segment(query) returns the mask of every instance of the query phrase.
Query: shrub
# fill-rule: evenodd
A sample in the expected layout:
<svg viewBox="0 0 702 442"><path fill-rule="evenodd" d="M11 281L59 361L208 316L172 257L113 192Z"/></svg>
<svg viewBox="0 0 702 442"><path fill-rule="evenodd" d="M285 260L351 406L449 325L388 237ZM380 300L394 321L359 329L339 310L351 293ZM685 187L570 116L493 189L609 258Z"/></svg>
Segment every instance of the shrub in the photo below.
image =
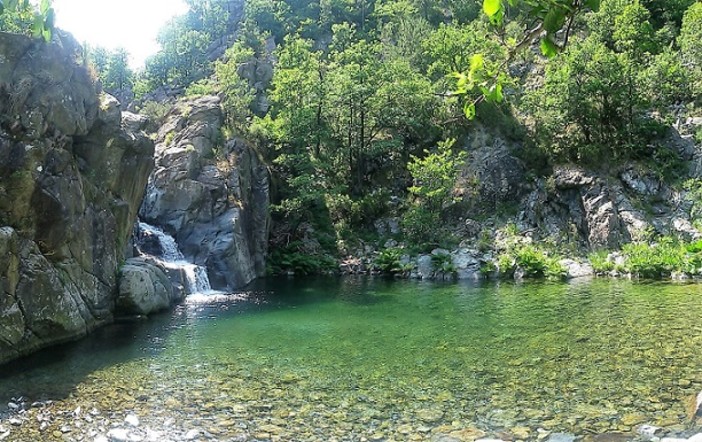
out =
<svg viewBox="0 0 702 442"><path fill-rule="evenodd" d="M560 263L559 258L550 256L543 250L534 245L529 244L525 245L516 245L512 251L503 253L498 258L498 270L502 276L513 277L518 269L522 271L525 278L534 278L563 279L566 274L566 270Z"/></svg>
<svg viewBox="0 0 702 442"><path fill-rule="evenodd" d="M609 253L605 250L602 250L591 253L588 257L589 261L593 268L596 273L606 273L610 272L615 269L615 263L608 259Z"/></svg>
<svg viewBox="0 0 702 442"><path fill-rule="evenodd" d="M287 272L293 272L297 275L310 275L319 274L335 270L337 265L336 260L330 256L323 254L319 254L309 253L305 251L303 245L298 241L294 241L286 246L273 249L269 257L268 268L267 270L269 274L281 274Z"/></svg>
<svg viewBox="0 0 702 442"><path fill-rule="evenodd" d="M185 95L189 97L193 96L197 96L212 95L217 93L216 87L214 83L209 79L205 79L192 83L186 88Z"/></svg>
<svg viewBox="0 0 702 442"><path fill-rule="evenodd" d="M411 196L410 206L402 220L403 227L408 236L416 243L439 244L445 233L440 228L442 211L450 204L454 202L453 189L459 170L465 158L465 152L454 153L451 148L456 140L448 140L439 144L435 152L425 152L425 157L412 156L408 168L413 178L413 185L408 189Z"/></svg>
<svg viewBox="0 0 702 442"><path fill-rule="evenodd" d="M546 70L544 86L528 94L526 102L536 118L537 139L552 160L591 164L598 164L603 160L622 160L645 157L649 152L649 141L652 137L651 127L646 115L648 104L641 89L637 66L628 55L615 52L594 38L589 38L582 42L574 44L564 53L550 62Z"/></svg>
<svg viewBox="0 0 702 442"><path fill-rule="evenodd" d="M453 274L457 271L450 254L442 253L437 254L433 254L431 257L432 267L435 273L449 274Z"/></svg>
<svg viewBox="0 0 702 442"><path fill-rule="evenodd" d="M149 118L149 131L156 132L160 126L164 123L167 115L171 108L169 104L165 103L161 103L154 101L146 101L141 107L139 111L140 114Z"/></svg>
<svg viewBox="0 0 702 442"><path fill-rule="evenodd" d="M665 237L660 239L658 243L653 244L641 243L631 243L623 246L622 251L626 257L624 266L624 270L638 277L655 279L669 276L674 272L684 272L689 273L694 271L686 246L673 238Z"/></svg>
<svg viewBox="0 0 702 442"><path fill-rule="evenodd" d="M405 267L401 264L402 250L398 248L388 248L381 251L374 261L374 266L385 274L395 274L405 272Z"/></svg>

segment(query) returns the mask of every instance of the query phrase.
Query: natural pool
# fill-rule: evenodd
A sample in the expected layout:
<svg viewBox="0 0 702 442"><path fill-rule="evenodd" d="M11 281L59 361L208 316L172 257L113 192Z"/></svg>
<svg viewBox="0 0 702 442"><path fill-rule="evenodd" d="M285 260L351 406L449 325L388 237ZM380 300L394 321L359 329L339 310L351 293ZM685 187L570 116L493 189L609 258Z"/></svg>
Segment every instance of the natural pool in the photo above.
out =
<svg viewBox="0 0 702 442"><path fill-rule="evenodd" d="M0 426L11 433L8 440L91 440L116 426L125 426L124 417L133 412L141 422L134 432L147 440L344 440L472 440L481 436L535 440L550 431L587 435L616 432L628 433L644 422L680 432L690 431L685 401L702 389L702 285L598 280L563 283L437 284L358 278L306 280L267 280L236 296L215 300L193 300L144 323L114 325L78 343L53 349L0 368L0 399L4 405L11 397L26 396L28 402L51 399L55 402L30 409L12 426L7 415Z"/></svg>

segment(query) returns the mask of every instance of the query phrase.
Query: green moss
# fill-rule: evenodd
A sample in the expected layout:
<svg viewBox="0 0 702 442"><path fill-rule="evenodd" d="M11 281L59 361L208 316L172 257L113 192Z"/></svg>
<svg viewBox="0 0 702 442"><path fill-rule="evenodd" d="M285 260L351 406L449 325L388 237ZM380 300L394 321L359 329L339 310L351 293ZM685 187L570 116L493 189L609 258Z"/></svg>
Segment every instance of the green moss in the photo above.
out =
<svg viewBox="0 0 702 442"><path fill-rule="evenodd" d="M172 143L175 137L175 132L168 132L164 138L164 143L166 146L170 146Z"/></svg>

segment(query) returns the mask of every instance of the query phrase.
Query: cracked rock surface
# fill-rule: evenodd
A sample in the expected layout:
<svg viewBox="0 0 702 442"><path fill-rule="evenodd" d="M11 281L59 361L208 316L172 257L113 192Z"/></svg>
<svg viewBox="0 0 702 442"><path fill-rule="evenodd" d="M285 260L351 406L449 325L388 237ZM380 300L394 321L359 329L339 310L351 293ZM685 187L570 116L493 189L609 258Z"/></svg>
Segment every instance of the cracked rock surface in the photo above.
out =
<svg viewBox="0 0 702 442"><path fill-rule="evenodd" d="M50 44L13 34L0 33L0 363L49 345L79 337L112 318L118 268L122 261L153 162L154 144L141 132L144 122L140 117L120 111L119 104L114 98L102 93L80 59L81 49L70 36L57 32Z"/></svg>

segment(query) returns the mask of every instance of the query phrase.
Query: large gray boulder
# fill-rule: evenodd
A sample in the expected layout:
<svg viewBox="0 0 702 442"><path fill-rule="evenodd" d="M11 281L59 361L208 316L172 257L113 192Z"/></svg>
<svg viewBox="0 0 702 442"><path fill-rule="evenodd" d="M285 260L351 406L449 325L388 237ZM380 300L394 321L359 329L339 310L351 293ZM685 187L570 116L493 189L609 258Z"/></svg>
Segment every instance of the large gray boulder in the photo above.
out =
<svg viewBox="0 0 702 442"><path fill-rule="evenodd" d="M195 99L182 101L175 106L158 132L156 150L156 168L150 178L147 193L140 214L144 221L161 227L175 238L187 260L207 268L212 288L239 288L265 273L265 261L269 229L269 183L268 170L251 148L241 139L226 139L222 136L223 116L219 98L214 96L206 96Z"/></svg>
<svg viewBox="0 0 702 442"><path fill-rule="evenodd" d="M57 31L51 44L17 35L0 33L0 257L0 363L48 345L76 338L111 320L117 283L116 277L153 163L153 143L127 118L123 119L114 100L102 93L79 58L82 51L71 37Z"/></svg>
<svg viewBox="0 0 702 442"><path fill-rule="evenodd" d="M157 265L143 258L139 257L127 260L120 272L117 307L121 313L131 314L146 315L164 310L180 299L174 290L171 281L164 271Z"/></svg>

